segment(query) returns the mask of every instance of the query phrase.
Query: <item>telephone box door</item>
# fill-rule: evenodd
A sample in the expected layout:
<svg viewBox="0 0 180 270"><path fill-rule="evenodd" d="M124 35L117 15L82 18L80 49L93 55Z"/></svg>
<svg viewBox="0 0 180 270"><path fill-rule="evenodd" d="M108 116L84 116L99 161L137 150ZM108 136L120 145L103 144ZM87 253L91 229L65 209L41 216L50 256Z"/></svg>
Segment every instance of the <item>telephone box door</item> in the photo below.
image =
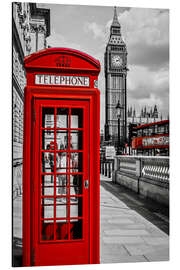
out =
<svg viewBox="0 0 180 270"><path fill-rule="evenodd" d="M89 101L83 101L56 99L37 99L34 100L33 109L34 114L33 135L33 150L32 166L34 178L32 182L32 233L33 237L31 246L32 250L32 265L55 265L78 264L86 264L90 263L90 246L89 248L90 221L89 208L90 210L89 189Z"/></svg>

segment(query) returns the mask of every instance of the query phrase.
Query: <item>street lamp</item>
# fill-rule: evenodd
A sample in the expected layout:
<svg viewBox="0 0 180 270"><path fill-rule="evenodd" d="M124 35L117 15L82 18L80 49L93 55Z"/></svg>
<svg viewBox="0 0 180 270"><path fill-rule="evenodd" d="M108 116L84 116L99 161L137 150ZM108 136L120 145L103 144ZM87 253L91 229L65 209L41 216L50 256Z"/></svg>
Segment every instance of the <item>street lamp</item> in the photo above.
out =
<svg viewBox="0 0 180 270"><path fill-rule="evenodd" d="M118 144L117 151L117 155L120 155L121 154L120 139L120 125L121 111L123 108L124 107L120 106L120 103L118 99L118 102L116 106L117 113L118 123Z"/></svg>

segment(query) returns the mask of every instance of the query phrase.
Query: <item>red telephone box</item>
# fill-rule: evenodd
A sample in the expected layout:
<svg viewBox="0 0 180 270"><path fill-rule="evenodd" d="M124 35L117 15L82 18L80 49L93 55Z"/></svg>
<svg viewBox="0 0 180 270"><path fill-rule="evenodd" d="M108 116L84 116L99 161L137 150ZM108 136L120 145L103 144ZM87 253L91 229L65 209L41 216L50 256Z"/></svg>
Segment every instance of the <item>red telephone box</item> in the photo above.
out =
<svg viewBox="0 0 180 270"><path fill-rule="evenodd" d="M24 120L24 146L23 181L23 266L61 265L99 263L99 184L99 155L100 133L100 93L96 86L101 63L88 55L75 50L62 48L51 48L33 54L25 58L25 66L27 74L27 85L25 89Z"/></svg>

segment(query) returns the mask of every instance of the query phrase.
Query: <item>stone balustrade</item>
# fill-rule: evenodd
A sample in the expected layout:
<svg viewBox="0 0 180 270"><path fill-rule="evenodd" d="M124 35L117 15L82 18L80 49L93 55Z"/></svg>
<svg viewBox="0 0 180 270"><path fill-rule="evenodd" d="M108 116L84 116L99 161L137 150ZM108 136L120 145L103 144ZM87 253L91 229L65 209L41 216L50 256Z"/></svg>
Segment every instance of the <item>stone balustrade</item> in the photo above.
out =
<svg viewBox="0 0 180 270"><path fill-rule="evenodd" d="M114 170L114 160L112 159L107 160L105 159L100 159L100 173L110 178L111 178L112 174L112 173Z"/></svg>
<svg viewBox="0 0 180 270"><path fill-rule="evenodd" d="M126 172L131 174L136 175L136 160L134 159L124 158L124 156L121 160L119 157L119 170L122 172Z"/></svg>
<svg viewBox="0 0 180 270"><path fill-rule="evenodd" d="M164 159L160 158L147 158L149 159L142 158L141 175L142 176L146 178L155 179L153 180L160 181L169 181L169 160L168 158Z"/></svg>
<svg viewBox="0 0 180 270"><path fill-rule="evenodd" d="M116 165L115 170L126 173L134 175L141 177L152 179L158 181L169 182L169 158L167 157L145 157L133 156L125 157L121 156L117 156L115 157L116 161L115 163Z"/></svg>
<svg viewBox="0 0 180 270"><path fill-rule="evenodd" d="M114 163L114 170L112 173L112 181L121 185L125 186L130 189L146 197L154 200L165 205L169 205L169 179L170 175L169 170L169 157L147 157L141 156L143 157L137 156L116 156Z"/></svg>

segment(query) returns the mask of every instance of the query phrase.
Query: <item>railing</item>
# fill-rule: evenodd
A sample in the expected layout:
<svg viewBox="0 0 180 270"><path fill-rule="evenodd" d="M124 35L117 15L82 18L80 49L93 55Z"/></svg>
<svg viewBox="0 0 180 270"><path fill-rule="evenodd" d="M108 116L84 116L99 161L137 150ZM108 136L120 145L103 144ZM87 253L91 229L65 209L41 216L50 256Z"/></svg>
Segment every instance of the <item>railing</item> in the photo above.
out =
<svg viewBox="0 0 180 270"><path fill-rule="evenodd" d="M157 158L153 159L152 158L148 159L142 159L141 172L141 176L147 178L148 178L159 181L169 181L169 159L165 159Z"/></svg>
<svg viewBox="0 0 180 270"><path fill-rule="evenodd" d="M122 156L116 156L115 159L115 165L114 169L123 173L125 173L139 177L150 179L157 181L169 182L169 157L150 157L130 156L126 157Z"/></svg>
<svg viewBox="0 0 180 270"><path fill-rule="evenodd" d="M112 174L112 173L114 170L114 160L112 159L108 159L102 158L104 159L100 159L100 173L110 178L111 178Z"/></svg>

